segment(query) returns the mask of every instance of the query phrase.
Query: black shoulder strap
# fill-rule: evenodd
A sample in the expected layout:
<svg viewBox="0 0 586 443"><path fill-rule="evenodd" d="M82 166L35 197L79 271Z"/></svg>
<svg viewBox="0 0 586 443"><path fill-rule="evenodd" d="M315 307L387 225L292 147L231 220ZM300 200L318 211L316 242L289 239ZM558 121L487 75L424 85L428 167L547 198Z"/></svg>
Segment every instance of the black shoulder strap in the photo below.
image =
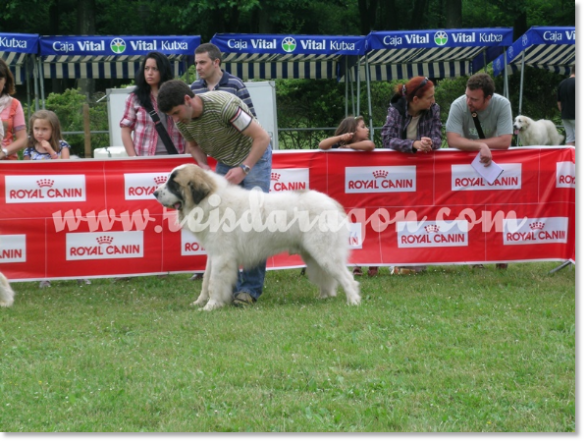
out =
<svg viewBox="0 0 586 443"><path fill-rule="evenodd" d="M484 139L485 138L478 116L476 112L473 112L471 113L477 132L480 139Z"/></svg>
<svg viewBox="0 0 586 443"><path fill-rule="evenodd" d="M145 109L147 110L152 119L155 124L155 127L169 154L178 154L178 152L165 128L160 119L159 116L152 106Z"/></svg>

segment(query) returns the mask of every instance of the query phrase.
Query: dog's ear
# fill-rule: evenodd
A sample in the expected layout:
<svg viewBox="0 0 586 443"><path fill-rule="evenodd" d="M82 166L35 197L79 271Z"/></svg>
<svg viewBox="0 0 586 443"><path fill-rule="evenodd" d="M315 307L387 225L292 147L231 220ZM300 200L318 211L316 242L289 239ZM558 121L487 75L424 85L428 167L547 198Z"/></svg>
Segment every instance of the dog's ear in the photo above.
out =
<svg viewBox="0 0 586 443"><path fill-rule="evenodd" d="M191 193L191 195L194 205L197 205L210 194L212 190L208 184L204 181L190 181L189 186Z"/></svg>

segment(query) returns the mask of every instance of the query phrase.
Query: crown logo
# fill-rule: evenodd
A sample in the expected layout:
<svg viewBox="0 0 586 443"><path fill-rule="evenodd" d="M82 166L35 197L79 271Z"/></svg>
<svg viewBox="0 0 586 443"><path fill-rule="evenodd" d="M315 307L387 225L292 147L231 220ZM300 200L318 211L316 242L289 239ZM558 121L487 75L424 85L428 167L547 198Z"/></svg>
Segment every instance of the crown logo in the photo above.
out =
<svg viewBox="0 0 586 443"><path fill-rule="evenodd" d="M386 178L388 175L388 171L382 170L377 170L373 172L373 177L374 175L375 179L377 178Z"/></svg>
<svg viewBox="0 0 586 443"><path fill-rule="evenodd" d="M541 230L545 227L545 223L541 222L534 222L529 225L531 230Z"/></svg>
<svg viewBox="0 0 586 443"><path fill-rule="evenodd" d="M111 236L106 235L98 237L97 236L97 240L98 244L111 244L113 240L113 237Z"/></svg>
<svg viewBox="0 0 586 443"><path fill-rule="evenodd" d="M154 180L157 185L161 185L167 182L167 177L165 176L158 176L154 178Z"/></svg>
<svg viewBox="0 0 586 443"><path fill-rule="evenodd" d="M273 172L272 171L270 180L273 181L279 181L281 176L281 174Z"/></svg>
<svg viewBox="0 0 586 443"><path fill-rule="evenodd" d="M436 233L440 231L440 230L439 226L435 225L428 225L426 226L425 227L425 231L429 233Z"/></svg>
<svg viewBox="0 0 586 443"><path fill-rule="evenodd" d="M36 181L39 187L52 187L54 183L54 180L50 179L41 179Z"/></svg>

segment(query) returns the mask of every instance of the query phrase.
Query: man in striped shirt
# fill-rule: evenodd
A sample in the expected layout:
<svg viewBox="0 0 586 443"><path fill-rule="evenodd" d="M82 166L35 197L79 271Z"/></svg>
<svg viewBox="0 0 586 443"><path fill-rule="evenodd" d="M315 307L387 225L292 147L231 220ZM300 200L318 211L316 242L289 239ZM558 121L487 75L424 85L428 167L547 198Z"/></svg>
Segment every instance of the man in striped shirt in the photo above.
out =
<svg viewBox="0 0 586 443"><path fill-rule="evenodd" d="M272 164L272 151L269 135L252 115L247 105L240 99L234 95L224 91L212 91L196 95L184 82L177 80L164 82L159 91L158 98L159 109L172 117L186 141L186 151L191 153L198 165L204 169L210 170L207 160L208 155L216 159L217 163L215 172L224 175L229 182L239 185L248 190L258 186L265 192L269 193ZM252 305L262 293L266 268L266 261L257 267L241 271L234 295L234 304L239 306Z"/></svg>
<svg viewBox="0 0 586 443"><path fill-rule="evenodd" d="M199 77L191 86L192 91L196 94L200 94L206 92L216 90L226 91L239 97L248 107L252 115L256 118L256 115L249 92L241 79L225 71L220 68L221 60L221 52L217 46L211 43L205 43L198 46L195 51L195 64L197 73Z"/></svg>
<svg viewBox="0 0 586 443"><path fill-rule="evenodd" d="M191 88L196 95L215 90L220 90L228 92L237 96L247 105L252 115L257 118L249 92L241 79L226 72L220 68L221 62L221 52L219 48L212 43L204 43L195 48L195 66L199 79L192 83ZM190 280L198 280L204 277L202 273L194 273Z"/></svg>

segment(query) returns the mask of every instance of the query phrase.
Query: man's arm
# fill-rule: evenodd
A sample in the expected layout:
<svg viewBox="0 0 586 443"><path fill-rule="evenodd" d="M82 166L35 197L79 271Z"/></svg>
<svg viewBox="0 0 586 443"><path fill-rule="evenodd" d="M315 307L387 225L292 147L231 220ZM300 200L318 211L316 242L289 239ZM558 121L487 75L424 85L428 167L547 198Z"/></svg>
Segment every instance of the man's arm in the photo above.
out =
<svg viewBox="0 0 586 443"><path fill-rule="evenodd" d="M480 151L480 162L487 166L491 165L492 159L491 147L485 142L493 139L485 139L471 140L453 132L448 132L447 135L448 146L465 151Z"/></svg>
<svg viewBox="0 0 586 443"><path fill-rule="evenodd" d="M211 170L208 164L207 160L207 156L201 149L198 144L193 141L186 141L186 152L190 153L198 165L203 169L207 170Z"/></svg>
<svg viewBox="0 0 586 443"><path fill-rule="evenodd" d="M270 137L266 131L253 119L248 126L241 132L252 139L252 146L249 154L242 163L251 168L255 165L265 152L270 143ZM246 174L239 166L229 170L225 177L230 183L239 184L243 180Z"/></svg>

